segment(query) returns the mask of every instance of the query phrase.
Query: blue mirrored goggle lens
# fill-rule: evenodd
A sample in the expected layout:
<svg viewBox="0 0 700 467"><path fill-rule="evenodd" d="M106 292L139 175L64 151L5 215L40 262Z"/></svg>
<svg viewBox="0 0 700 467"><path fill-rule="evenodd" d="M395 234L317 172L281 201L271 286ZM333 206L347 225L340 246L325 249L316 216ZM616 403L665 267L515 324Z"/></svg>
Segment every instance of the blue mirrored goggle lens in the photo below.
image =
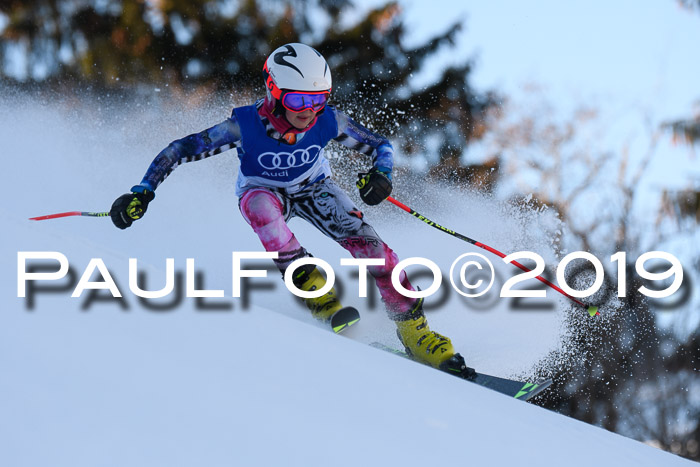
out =
<svg viewBox="0 0 700 467"><path fill-rule="evenodd" d="M328 93L313 94L292 92L284 95L282 103L286 109L296 112L300 112L309 109L311 109L316 112L320 111L326 105L328 98Z"/></svg>

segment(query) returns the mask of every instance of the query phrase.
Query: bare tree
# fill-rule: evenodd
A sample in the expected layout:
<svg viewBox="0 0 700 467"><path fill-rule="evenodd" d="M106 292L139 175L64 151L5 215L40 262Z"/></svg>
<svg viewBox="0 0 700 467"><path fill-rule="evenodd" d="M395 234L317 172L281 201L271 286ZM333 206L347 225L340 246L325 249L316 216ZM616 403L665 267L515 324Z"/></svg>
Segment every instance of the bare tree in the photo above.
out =
<svg viewBox="0 0 700 467"><path fill-rule="evenodd" d="M504 176L498 190L514 202L542 206L555 211L567 229L559 242L560 253L581 249L591 252L606 263L613 253L626 252L631 263L642 253L659 247L668 237L654 232L654 216L637 215L636 205L644 194L646 203L649 194L642 191L642 180L650 174L650 164L659 154L658 147L666 129L653 126L649 117L644 122L646 147L641 150L629 141L618 148L605 148L610 125L595 107L581 107L566 115L557 114L542 90L534 88L523 106L508 102L491 114L483 146L487 156L498 154ZM631 266L626 269L627 298L619 299L613 280L591 299L601 304L601 316L592 319L578 309L565 310L565 334L560 347L539 364L537 372L554 377L556 390L539 398L540 404L583 420L645 441L654 440L660 447L693 457L693 439L700 402L692 399L690 390L698 387L697 370L693 371L693 354L679 337L661 328L648 300L637 292L642 283ZM592 282L592 274L585 266L579 266L575 274L584 273L584 284Z"/></svg>

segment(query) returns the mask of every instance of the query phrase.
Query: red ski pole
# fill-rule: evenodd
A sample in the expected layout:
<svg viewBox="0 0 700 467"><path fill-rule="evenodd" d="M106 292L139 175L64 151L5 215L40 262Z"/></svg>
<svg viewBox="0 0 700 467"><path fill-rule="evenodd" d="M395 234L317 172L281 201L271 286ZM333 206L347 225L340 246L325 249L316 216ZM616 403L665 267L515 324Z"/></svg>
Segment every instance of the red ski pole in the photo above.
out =
<svg viewBox="0 0 700 467"><path fill-rule="evenodd" d="M33 220L35 221L53 219L65 217L75 216L98 217L105 217L109 216L109 212L90 212L74 211L66 212L35 217L29 218L29 220Z"/></svg>
<svg viewBox="0 0 700 467"><path fill-rule="evenodd" d="M386 199L393 204L429 225L452 236L481 248L486 250L502 258L506 258L506 255L491 247L440 225L420 214L392 197ZM568 298L577 304L587 309L590 316L599 315L598 306L588 306L576 298L568 294L562 289L546 279L540 276L535 277L545 284ZM531 272L531 270L517 261L511 261L512 264L526 272Z"/></svg>

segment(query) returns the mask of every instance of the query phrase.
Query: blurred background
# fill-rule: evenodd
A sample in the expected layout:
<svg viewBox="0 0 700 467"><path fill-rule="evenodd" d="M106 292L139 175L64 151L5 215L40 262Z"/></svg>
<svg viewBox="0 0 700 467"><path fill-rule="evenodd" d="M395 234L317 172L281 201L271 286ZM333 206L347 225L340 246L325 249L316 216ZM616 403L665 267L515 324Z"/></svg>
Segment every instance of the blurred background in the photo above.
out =
<svg viewBox="0 0 700 467"><path fill-rule="evenodd" d="M324 54L333 72L333 102L367 127L390 137L396 149L397 176L405 190L430 184L481 194L501 203L557 219L556 228L548 230L557 259L577 250L592 252L610 271L604 292L594 298L601 304L601 316L593 320L579 310L564 310L563 345L540 363L541 374L555 377L555 389L537 399L536 404L700 461L700 233L700 169L696 153L700 135L700 0L589 2L579 6L552 2L489 2L333 0L286 1L222 0L1 0L0 5L0 91L3 112L11 112L10 100L20 97L63 106L148 106L172 114L178 107L239 106L263 95L261 68L266 55L286 42L305 42ZM634 264L641 254L657 249L675 255L683 265L684 281L680 290L667 299L648 299L635 291L643 284L658 290L669 286L641 279ZM342 149L334 162L337 170L351 174L362 166L356 155ZM627 271L608 259L617 252L627 252ZM656 273L670 269L667 262L645 266ZM616 298L620 280L626 285L627 297ZM23 156L3 153L3 158Z"/></svg>

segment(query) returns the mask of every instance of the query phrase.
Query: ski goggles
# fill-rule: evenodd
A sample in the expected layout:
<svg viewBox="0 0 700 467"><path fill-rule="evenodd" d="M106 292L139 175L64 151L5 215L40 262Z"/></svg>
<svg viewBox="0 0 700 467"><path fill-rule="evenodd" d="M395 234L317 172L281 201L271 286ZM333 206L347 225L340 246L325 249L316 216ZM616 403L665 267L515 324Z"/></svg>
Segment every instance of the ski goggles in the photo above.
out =
<svg viewBox="0 0 700 467"><path fill-rule="evenodd" d="M329 98L329 91L312 92L296 91L287 91L282 94L281 99L281 103L286 110L296 113L302 112L309 109L318 112L324 108Z"/></svg>

